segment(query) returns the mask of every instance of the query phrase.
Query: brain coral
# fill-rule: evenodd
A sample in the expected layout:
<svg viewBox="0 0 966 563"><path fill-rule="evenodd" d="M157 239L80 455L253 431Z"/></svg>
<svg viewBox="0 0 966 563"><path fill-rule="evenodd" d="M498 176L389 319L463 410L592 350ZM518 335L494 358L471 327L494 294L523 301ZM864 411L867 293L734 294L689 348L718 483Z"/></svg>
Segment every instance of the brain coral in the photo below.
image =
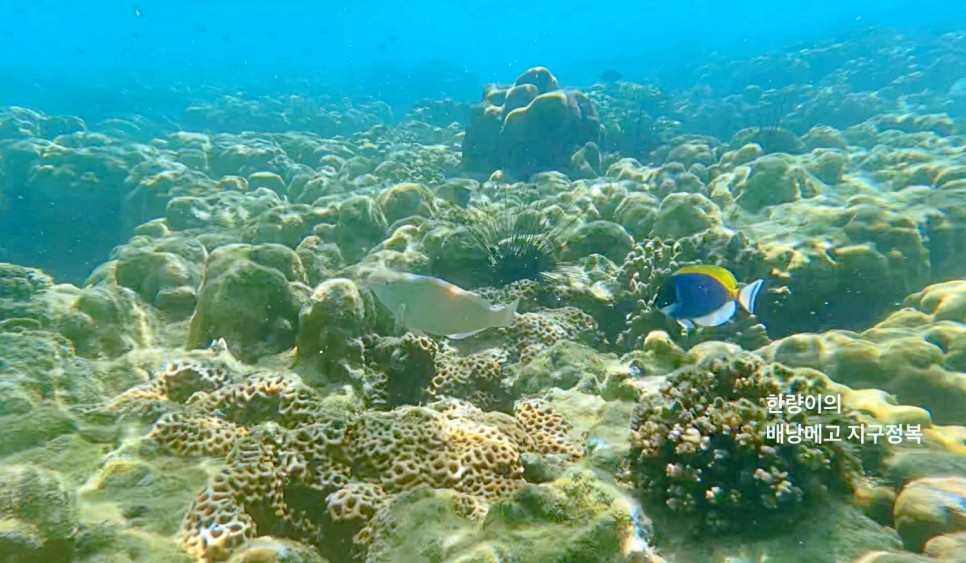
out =
<svg viewBox="0 0 966 563"><path fill-rule="evenodd" d="M189 357L168 362L148 383L132 388L105 406L108 412L134 414L154 421L147 442L176 455L223 458L185 515L181 532L184 549L199 560L225 560L247 541L263 536L291 539L316 547L324 557L340 561L363 559L370 537L369 522L385 503L400 493L423 486L454 491L466 500L468 515L482 516L489 505L524 486L523 454L552 455L569 462L583 456L583 450L573 441L571 424L548 402L534 399L517 403L514 414L485 412L464 401L448 398L423 406L405 405L386 411L360 411L357 401L341 395L323 395L304 384L297 375L259 372L237 379L230 368L199 351ZM387 361L413 356L408 362L451 362L451 350L440 351L428 338L411 336L388 340Z"/></svg>
<svg viewBox="0 0 966 563"><path fill-rule="evenodd" d="M523 178L538 172L550 170L570 171L573 156L588 143L593 143L594 151L600 140L601 129L598 117L590 100L583 93L561 90L556 79L546 68L538 67L526 71L509 89L490 84L485 88L483 101L472 108L471 119L463 143L463 168L467 171L487 174L499 169ZM581 158L581 164L595 159Z"/></svg>
<svg viewBox="0 0 966 563"><path fill-rule="evenodd" d="M767 437L767 426L779 424L842 424L840 419L803 410L798 414L768 411L767 397L788 393L780 382L794 373L776 364L768 364L750 352L729 358L711 357L673 373L662 390L644 396L632 415L631 458L633 479L647 500L664 504L670 511L690 515L698 528L723 532L748 522L760 526L777 523L828 491L848 491L861 473L861 464L842 442L783 442Z"/></svg>

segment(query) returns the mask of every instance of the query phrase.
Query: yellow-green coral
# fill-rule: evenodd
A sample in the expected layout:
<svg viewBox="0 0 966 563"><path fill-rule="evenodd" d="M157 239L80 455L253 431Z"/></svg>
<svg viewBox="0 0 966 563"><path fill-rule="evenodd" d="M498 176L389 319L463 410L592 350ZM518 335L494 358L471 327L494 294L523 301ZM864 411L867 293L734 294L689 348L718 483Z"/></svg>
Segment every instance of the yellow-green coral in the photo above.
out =
<svg viewBox="0 0 966 563"><path fill-rule="evenodd" d="M902 308L867 330L859 333L849 331L835 330L819 334L797 334L776 342L761 350L768 358L792 366L806 366L825 372L835 381L854 388L875 388L900 396L904 402L928 409L937 423L966 423L961 406L966 397L966 356L963 352L966 338L966 282L958 280L929 286L906 299Z"/></svg>

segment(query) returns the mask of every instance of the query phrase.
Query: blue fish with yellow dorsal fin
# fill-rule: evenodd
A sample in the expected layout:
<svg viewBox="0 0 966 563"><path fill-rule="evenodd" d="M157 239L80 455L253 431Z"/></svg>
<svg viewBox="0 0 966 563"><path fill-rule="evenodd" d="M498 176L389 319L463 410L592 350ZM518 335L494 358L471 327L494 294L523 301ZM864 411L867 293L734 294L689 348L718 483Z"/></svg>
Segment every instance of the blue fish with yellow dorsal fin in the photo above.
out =
<svg viewBox="0 0 966 563"><path fill-rule="evenodd" d="M697 326L709 327L720 326L733 318L739 305L753 315L764 281L760 279L739 289L736 279L729 271L721 267L705 265L692 265L677 270L660 291L657 297L657 306L662 313L676 320L686 329L691 329Z"/></svg>

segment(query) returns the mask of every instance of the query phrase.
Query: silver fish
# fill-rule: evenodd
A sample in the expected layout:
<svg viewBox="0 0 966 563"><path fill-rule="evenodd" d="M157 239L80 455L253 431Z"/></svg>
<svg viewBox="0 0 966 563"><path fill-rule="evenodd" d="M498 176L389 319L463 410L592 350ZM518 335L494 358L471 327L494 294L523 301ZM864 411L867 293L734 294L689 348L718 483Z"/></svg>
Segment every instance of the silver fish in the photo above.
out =
<svg viewBox="0 0 966 563"><path fill-rule="evenodd" d="M512 326L520 298L505 306L493 306L478 295L436 278L380 269L369 276L366 283L383 305L387 307L408 330L417 334L427 333L457 339L466 338L489 328Z"/></svg>

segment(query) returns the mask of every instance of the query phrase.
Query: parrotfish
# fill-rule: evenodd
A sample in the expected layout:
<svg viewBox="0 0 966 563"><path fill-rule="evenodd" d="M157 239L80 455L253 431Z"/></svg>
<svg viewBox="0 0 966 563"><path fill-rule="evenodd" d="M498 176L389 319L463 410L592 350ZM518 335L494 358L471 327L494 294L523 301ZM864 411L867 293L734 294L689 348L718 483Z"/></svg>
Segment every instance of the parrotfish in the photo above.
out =
<svg viewBox="0 0 966 563"><path fill-rule="evenodd" d="M417 334L425 333L457 339L466 338L489 328L512 326L520 298L505 306L493 306L478 295L438 278L380 269L369 276L366 283L383 305L387 307L408 330Z"/></svg>
<svg viewBox="0 0 966 563"><path fill-rule="evenodd" d="M657 306L662 313L676 320L686 329L691 329L697 326L709 327L720 326L733 318L737 311L739 305L749 313L754 314L757 301L764 283L764 280L757 280L739 289L735 277L727 270L721 267L704 265L686 266L676 271L660 291L657 297Z"/></svg>

